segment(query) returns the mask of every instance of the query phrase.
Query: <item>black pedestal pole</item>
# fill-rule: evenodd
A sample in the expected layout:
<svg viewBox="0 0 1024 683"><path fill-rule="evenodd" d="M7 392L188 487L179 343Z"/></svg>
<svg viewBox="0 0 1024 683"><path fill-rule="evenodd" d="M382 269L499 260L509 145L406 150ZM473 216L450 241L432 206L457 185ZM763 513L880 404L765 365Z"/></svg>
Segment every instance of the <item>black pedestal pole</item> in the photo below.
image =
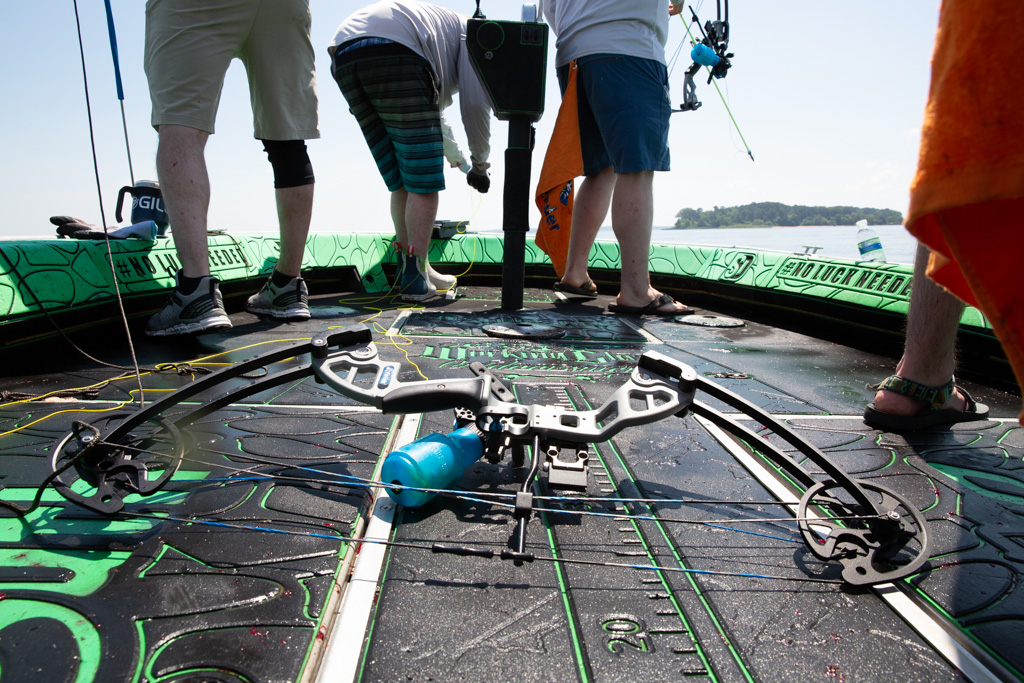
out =
<svg viewBox="0 0 1024 683"><path fill-rule="evenodd" d="M510 117L508 145L505 155L505 173L503 207L503 222L504 244L502 280L502 310L520 310L523 306L525 263L525 245L529 224L531 157L535 141L535 129L528 117Z"/></svg>

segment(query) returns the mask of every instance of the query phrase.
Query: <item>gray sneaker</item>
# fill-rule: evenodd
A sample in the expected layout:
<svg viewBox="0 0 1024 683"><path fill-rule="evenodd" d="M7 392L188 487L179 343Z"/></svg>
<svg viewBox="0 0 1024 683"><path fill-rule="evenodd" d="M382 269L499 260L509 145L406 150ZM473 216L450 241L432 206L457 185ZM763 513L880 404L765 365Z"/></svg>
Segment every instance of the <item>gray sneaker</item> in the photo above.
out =
<svg viewBox="0 0 1024 683"><path fill-rule="evenodd" d="M308 292L304 280L300 277L294 277L287 284L279 288L273 283L272 278L268 278L261 290L249 298L245 306L246 310L252 313L266 315L287 320L308 320L311 316L308 304Z"/></svg>
<svg viewBox="0 0 1024 683"><path fill-rule="evenodd" d="M212 331L229 329L233 326L226 313L218 286L218 280L211 276L204 276L194 292L188 295L182 294L177 284L164 308L149 319L144 330L148 336L157 337L207 333ZM181 271L174 276L177 282Z"/></svg>

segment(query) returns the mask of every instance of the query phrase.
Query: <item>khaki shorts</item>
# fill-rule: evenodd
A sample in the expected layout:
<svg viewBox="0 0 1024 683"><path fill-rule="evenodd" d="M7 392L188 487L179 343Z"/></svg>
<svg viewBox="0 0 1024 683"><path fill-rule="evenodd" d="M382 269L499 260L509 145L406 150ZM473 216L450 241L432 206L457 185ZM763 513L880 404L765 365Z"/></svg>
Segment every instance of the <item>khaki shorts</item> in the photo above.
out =
<svg viewBox="0 0 1024 683"><path fill-rule="evenodd" d="M232 59L238 57L247 69L256 139L289 140L319 138L314 63L315 56L310 38L311 16L308 0L148 0L146 7L146 43L144 63L152 100L152 126L181 125L212 133L226 72Z"/></svg>

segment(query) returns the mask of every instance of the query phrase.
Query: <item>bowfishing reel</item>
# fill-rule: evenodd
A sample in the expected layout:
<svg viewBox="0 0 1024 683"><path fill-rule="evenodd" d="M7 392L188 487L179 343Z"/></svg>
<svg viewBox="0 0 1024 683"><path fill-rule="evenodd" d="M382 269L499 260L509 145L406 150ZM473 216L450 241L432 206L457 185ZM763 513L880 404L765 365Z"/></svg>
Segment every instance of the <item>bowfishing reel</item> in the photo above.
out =
<svg viewBox="0 0 1024 683"><path fill-rule="evenodd" d="M697 24L702 33L702 41L694 43L691 53L692 64L684 74L684 100L678 111L693 111L701 107L703 103L697 98L694 77L702 66L709 69L708 84L714 79L724 79L732 65L731 59L735 54L728 52L729 36L728 0L725 0L724 16L721 0L719 0L717 20L708 20L702 27L698 17L692 6L688 7L692 17L691 22Z"/></svg>

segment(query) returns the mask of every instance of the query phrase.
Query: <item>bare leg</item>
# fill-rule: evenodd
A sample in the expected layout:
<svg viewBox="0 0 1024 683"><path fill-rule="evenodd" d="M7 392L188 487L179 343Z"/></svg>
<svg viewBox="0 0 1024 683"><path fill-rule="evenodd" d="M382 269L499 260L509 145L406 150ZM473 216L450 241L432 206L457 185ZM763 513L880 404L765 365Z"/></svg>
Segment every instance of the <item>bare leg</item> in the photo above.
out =
<svg viewBox="0 0 1024 683"><path fill-rule="evenodd" d="M942 386L953 376L955 369L955 344L957 331L964 304L927 277L925 273L929 256L929 248L919 243L915 258L914 275L907 321L905 351L896 368L896 374L929 387ZM874 405L879 411L897 415L914 415L922 411L920 402L892 391L880 390L875 394ZM965 407L967 401L958 393L954 393L943 407L961 409Z"/></svg>
<svg viewBox="0 0 1024 683"><path fill-rule="evenodd" d="M397 242L404 248L408 248L408 233L406 221L407 204L409 196L408 191L402 188L391 193L390 200L390 207L392 220L395 228Z"/></svg>
<svg viewBox="0 0 1024 683"><path fill-rule="evenodd" d="M207 216L210 198L210 184L204 157L204 148L210 134L190 127L167 125L160 125L156 164L165 206L172 230L172 235L184 275L190 277L200 277L210 274L207 240Z"/></svg>
<svg viewBox="0 0 1024 683"><path fill-rule="evenodd" d="M280 229L281 250L276 270L282 274L297 278L301 273L301 266L310 225L314 190L314 184L276 189L276 198Z"/></svg>
<svg viewBox="0 0 1024 683"><path fill-rule="evenodd" d="M653 219L653 171L618 174L612 205L612 224L621 251L622 275L617 304L625 306L644 306L662 294L650 285L649 264L650 241ZM661 306L658 310L683 312L687 307L677 302Z"/></svg>
<svg viewBox="0 0 1024 683"><path fill-rule="evenodd" d="M432 231L439 204L439 192L430 193L409 193L406 201L405 222L407 233L407 243L402 244L408 248L410 253L428 260L428 255Z"/></svg>
<svg viewBox="0 0 1024 683"><path fill-rule="evenodd" d="M607 215L616 183L616 176L611 166L594 175L585 177L574 200L572 223L565 271L562 277L561 282L579 287L585 284L590 280L587 269L590 252L602 223Z"/></svg>

